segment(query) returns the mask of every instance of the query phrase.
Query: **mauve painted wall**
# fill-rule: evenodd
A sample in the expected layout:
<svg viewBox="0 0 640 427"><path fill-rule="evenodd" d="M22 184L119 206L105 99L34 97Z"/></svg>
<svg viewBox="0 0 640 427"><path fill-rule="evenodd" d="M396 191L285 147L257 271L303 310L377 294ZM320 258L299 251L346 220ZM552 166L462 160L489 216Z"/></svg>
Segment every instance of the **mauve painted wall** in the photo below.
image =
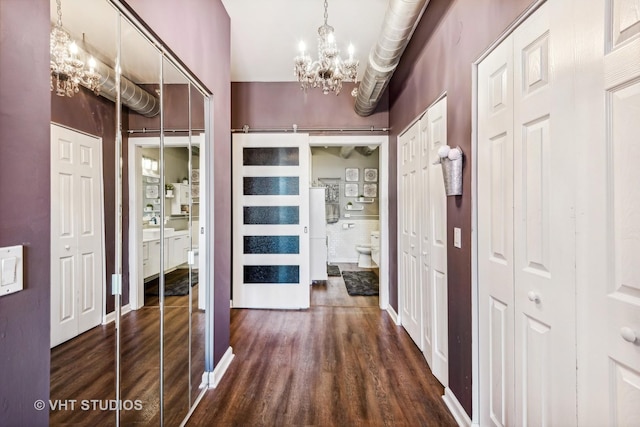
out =
<svg viewBox="0 0 640 427"><path fill-rule="evenodd" d="M471 225L472 213L471 184L472 70L472 64L487 47L525 10L532 0L431 0L390 84L391 168L390 187L396 186L397 136L404 129L443 92L447 93L448 144L454 146L459 144L466 156L466 163L463 175L463 196L448 198L448 276L449 386L466 411L471 414L472 385L471 380L472 369L471 256ZM453 248L453 227L462 228L462 249ZM397 258L392 258L392 274L397 274ZM395 214L398 203L390 201L390 211ZM389 226L390 230L396 230L397 218L393 217L393 222ZM397 291L394 303L397 309Z"/></svg>
<svg viewBox="0 0 640 427"><path fill-rule="evenodd" d="M215 217L214 236L215 240L214 265L214 364L218 362L229 346L230 324L231 230L231 156L230 133L231 116L230 69L230 20L221 0L183 0L179 2L172 0L127 0L126 2L152 29L160 38L213 94L214 138L214 175L215 179L214 192Z"/></svg>
<svg viewBox="0 0 640 427"><path fill-rule="evenodd" d="M49 43L49 0L0 0L0 246L24 245L24 291L0 297L0 426L48 426L48 410L38 412L34 408L34 401L41 399L47 401L49 397L50 365L50 285L50 177L49 142L50 138Z"/></svg>
<svg viewBox="0 0 640 427"><path fill-rule="evenodd" d="M347 82L338 96L331 94L324 95L320 89L309 89L306 93L301 90L299 84L295 82L233 82L231 86L232 90L232 117L231 121L233 129L240 129L246 124L255 129L266 128L286 128L291 129L293 124L297 124L299 128L368 128L372 126L379 128L388 126L387 97L384 96L374 114L368 117L361 117L356 114L353 108L355 99L349 94L355 85Z"/></svg>

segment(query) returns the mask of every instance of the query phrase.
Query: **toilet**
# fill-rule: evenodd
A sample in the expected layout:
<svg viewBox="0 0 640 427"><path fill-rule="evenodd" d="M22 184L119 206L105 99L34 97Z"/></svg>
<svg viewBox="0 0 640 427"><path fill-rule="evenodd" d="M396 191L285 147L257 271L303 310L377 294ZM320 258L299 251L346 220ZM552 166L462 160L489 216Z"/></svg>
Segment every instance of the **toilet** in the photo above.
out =
<svg viewBox="0 0 640 427"><path fill-rule="evenodd" d="M360 244L356 245L356 249L359 254L358 261L358 267L365 268L373 268L374 266L372 262L371 255L371 244Z"/></svg>

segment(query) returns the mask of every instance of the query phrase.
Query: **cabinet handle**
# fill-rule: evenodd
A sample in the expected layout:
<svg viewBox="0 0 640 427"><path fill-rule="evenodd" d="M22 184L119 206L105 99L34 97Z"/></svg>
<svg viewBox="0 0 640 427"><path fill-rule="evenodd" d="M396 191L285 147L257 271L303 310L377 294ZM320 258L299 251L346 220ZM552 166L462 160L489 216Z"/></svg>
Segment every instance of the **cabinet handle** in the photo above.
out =
<svg viewBox="0 0 640 427"><path fill-rule="evenodd" d="M637 337L634 330L628 327L622 327L620 331L622 338L626 341L631 343L635 343L637 339Z"/></svg>
<svg viewBox="0 0 640 427"><path fill-rule="evenodd" d="M533 302L538 303L540 302L540 298L538 294L533 291L529 291L527 294L528 299Z"/></svg>

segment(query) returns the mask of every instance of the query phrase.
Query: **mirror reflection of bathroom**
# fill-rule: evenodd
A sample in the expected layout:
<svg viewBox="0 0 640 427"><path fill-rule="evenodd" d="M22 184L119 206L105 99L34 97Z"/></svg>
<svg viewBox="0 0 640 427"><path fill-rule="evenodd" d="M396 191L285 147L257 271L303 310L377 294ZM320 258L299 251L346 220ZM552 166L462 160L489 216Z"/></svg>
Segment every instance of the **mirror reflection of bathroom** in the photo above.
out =
<svg viewBox="0 0 640 427"><path fill-rule="evenodd" d="M353 297L365 296L374 298L370 304L378 305L379 285L380 240L379 191L380 151L376 145L366 146L355 145L335 146L312 146L311 154L310 228L311 276L314 291L344 292Z"/></svg>

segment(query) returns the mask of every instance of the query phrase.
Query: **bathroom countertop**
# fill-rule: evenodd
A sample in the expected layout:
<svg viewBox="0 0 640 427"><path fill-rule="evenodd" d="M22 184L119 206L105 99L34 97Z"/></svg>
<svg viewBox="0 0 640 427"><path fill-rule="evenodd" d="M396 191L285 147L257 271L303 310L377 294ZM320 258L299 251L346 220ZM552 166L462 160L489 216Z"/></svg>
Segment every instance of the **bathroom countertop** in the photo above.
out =
<svg viewBox="0 0 640 427"><path fill-rule="evenodd" d="M186 230L177 230L165 233L164 237L166 238L178 236L182 236L189 235L189 230L184 229ZM159 240L159 236L149 236L147 237L143 237L143 243Z"/></svg>

